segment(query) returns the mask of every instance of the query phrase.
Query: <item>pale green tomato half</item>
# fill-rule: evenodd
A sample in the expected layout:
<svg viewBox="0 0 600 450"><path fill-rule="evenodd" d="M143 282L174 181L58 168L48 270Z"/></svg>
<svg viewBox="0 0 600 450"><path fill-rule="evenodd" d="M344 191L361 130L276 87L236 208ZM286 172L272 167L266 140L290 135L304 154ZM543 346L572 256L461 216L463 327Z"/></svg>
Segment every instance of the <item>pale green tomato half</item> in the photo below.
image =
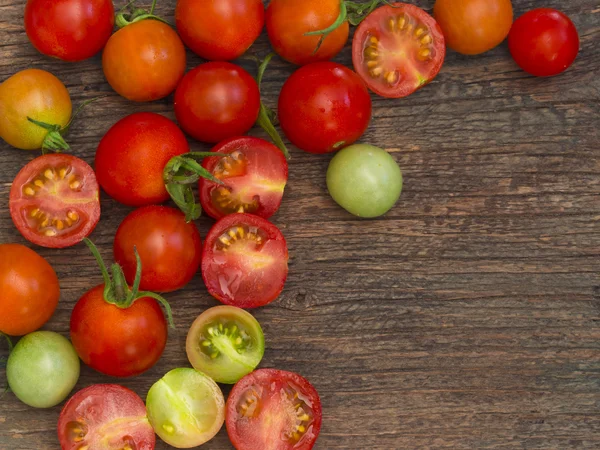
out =
<svg viewBox="0 0 600 450"><path fill-rule="evenodd" d="M201 445L213 438L221 428L224 422L225 404L223 395L217 384L208 376L194 369L182 368L172 370L152 386L147 395L146 404L149 420L157 435L168 444L178 448L191 448Z"/></svg>
<svg viewBox="0 0 600 450"><path fill-rule="evenodd" d="M69 340L57 333L46 331L39 331L28 334L19 341L9 356L6 372L10 390L24 403L35 408L48 408L58 405L67 397L77 383L80 373L80 363L78 355Z"/></svg>
<svg viewBox="0 0 600 450"><path fill-rule="evenodd" d="M398 200L402 190L403 180L401 170L393 158L384 150L374 146L363 144L355 144L340 150L331 161L327 173L327 187L333 199L341 206L349 212L360 217L371 218L381 216L390 210Z"/></svg>

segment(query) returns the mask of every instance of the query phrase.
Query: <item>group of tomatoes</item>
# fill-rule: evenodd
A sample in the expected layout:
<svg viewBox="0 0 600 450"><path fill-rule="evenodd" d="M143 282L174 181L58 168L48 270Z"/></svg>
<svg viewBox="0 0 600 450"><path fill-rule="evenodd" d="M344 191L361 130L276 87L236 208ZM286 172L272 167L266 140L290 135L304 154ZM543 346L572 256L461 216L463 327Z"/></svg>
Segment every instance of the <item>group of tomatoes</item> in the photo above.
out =
<svg viewBox="0 0 600 450"><path fill-rule="evenodd" d="M172 320L170 306L160 294L183 288L200 269L209 293L224 304L201 313L189 331L185 348L193 368L174 369L151 387L145 403L134 393L117 385L93 385L75 394L64 406L57 428L62 449L154 449L156 435L177 448L195 447L211 439L224 424L237 450L311 450L321 428L321 405L317 392L307 380L292 372L257 368L264 354L264 336L258 321L244 309L267 305L280 295L288 273L288 249L281 231L267 220L279 209L288 177L288 150L273 124L275 116L289 142L310 153L336 152L327 172L327 186L334 200L357 217L375 217L386 213L398 201L402 188L402 171L386 150L357 143L371 122L371 91L388 98L406 97L431 81L442 67L447 46L462 54L477 55L498 46L508 35L510 52L521 68L537 76L557 75L571 65L578 53L579 39L574 25L562 12L546 9L530 11L514 22L511 0L436 0L432 16L415 5L374 0L361 3L344 0L271 0L266 10L262 0L178 0L175 13L177 32L153 12L130 5L116 15L111 0L27 0L24 29L39 52L66 61L81 61L103 50L102 65L107 82L123 97L138 102L158 100L173 93L177 124L155 113L136 113L119 120L98 143L94 170L84 161L61 151L70 150L64 138L75 115L67 89L53 74L32 68L15 74L0 85L0 137L20 149L43 149L45 154L28 163L14 178L8 204L13 222L27 240L43 247L62 248L85 242L98 261L104 282L83 295L73 309L70 325L71 342L56 333L36 331L51 318L61 295L54 269L33 250L18 244L0 244L0 332L23 337L11 352L6 368L10 388L24 402L35 407L54 407L67 397L79 378L80 360L103 374L118 377L137 376L152 367L162 355ZM242 56L258 37L265 25L273 48L283 59L300 66L282 86L276 117L261 101L260 82L272 54L259 64L257 78L228 61ZM100 219L99 187L112 198L135 209L121 223L114 239L114 263L109 272L89 236ZM358 25L352 42L354 70L329 61L346 45L351 25ZM194 222L202 211L217 221L203 243ZM186 73L185 46L209 61ZM200 141L217 145L209 152L191 152L184 132ZM264 128L275 143L245 135L255 123ZM227 403L217 383L235 384ZM171 198L179 209L160 205Z"/></svg>

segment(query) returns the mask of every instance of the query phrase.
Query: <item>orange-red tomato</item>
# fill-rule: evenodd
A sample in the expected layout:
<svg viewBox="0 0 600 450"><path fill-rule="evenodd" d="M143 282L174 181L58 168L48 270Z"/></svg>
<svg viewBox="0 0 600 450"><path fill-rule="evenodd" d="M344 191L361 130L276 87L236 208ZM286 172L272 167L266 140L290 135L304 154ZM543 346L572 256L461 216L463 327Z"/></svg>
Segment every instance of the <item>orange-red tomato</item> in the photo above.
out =
<svg viewBox="0 0 600 450"><path fill-rule="evenodd" d="M470 55L480 54L490 50L497 46L507 37L513 22L513 10L511 0L437 0L434 7L434 16L444 33L448 47L460 53Z"/></svg>

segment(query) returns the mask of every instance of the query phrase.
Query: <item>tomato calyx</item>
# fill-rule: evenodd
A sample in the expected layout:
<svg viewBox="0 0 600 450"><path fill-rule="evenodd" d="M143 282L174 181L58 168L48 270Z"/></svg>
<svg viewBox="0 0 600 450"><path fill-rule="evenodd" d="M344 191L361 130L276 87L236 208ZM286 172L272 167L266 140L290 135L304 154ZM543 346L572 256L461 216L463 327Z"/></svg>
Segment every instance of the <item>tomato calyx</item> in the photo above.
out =
<svg viewBox="0 0 600 450"><path fill-rule="evenodd" d="M134 8L135 0L132 0L120 10L115 19L115 23L119 29L123 28L134 23L144 20L149 19L157 20L168 25L167 21L158 16L154 15L154 11L156 6L157 0L154 0L149 12L142 8Z"/></svg>

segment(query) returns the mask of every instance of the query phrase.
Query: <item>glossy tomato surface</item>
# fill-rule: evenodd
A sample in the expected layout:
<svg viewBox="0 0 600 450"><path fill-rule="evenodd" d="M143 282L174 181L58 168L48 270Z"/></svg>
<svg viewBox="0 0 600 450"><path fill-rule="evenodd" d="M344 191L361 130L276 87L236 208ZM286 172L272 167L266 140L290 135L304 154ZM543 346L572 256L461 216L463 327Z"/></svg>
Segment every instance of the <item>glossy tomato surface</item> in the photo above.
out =
<svg viewBox="0 0 600 450"><path fill-rule="evenodd" d="M272 450L309 450L313 448L320 431L322 419L322 411L320 399L316 390L306 379L295 373L280 370L260 369L241 379L233 388L226 404L226 424L229 437L237 450L260 450L268 448Z"/></svg>
<svg viewBox="0 0 600 450"><path fill-rule="evenodd" d="M40 246L52 248L63 248L77 244L93 231L100 218L99 187L93 169L83 160L67 154L48 154L39 157L28 163L15 177L10 191L9 206L12 219L19 232L29 241Z"/></svg>
<svg viewBox="0 0 600 450"><path fill-rule="evenodd" d="M146 206L130 213L123 221L119 227L116 234L113 247L115 260L121 265L128 283L133 284L137 264L134 251L134 246L137 250L142 262L141 290L160 292L168 292L180 289L186 285L193 277L199 268L202 252L202 248L200 235L194 223L185 221L185 215L177 209L163 206Z"/></svg>
<svg viewBox="0 0 600 450"><path fill-rule="evenodd" d="M114 25L114 8L111 0L28 0L25 9L25 28L27 35L35 48L43 54L67 61L80 61L91 57L98 53L105 45L112 33Z"/></svg>
<svg viewBox="0 0 600 450"><path fill-rule="evenodd" d="M282 234L276 226L258 216L247 214L231 214L218 221L209 232L206 239L202 260L202 276L210 294L223 303L242 308L253 308L266 305L276 299L283 289L288 272L288 251L286 242Z"/></svg>
<svg viewBox="0 0 600 450"><path fill-rule="evenodd" d="M353 39L352 51L354 68L372 91L384 97L395 98L405 97L432 81L440 71L445 57L445 40L441 29L433 17L420 8L406 3L394 3L377 8L358 26Z"/></svg>
<svg viewBox="0 0 600 450"><path fill-rule="evenodd" d="M340 0L272 0L267 8L266 15L266 22L269 39L274 49L280 56L288 61L298 65L303 65L313 62L329 60L338 54L346 44L349 34L349 25L346 21L326 37L316 52L321 36L305 36L306 33L325 29L334 23L340 14Z"/></svg>
<svg viewBox="0 0 600 450"><path fill-rule="evenodd" d="M229 155L221 159L213 158L205 158L202 165L217 178L223 181L225 185L219 185L201 177L199 185L200 198L203 210L213 218L219 219L228 214L243 212L251 213L268 219L279 209L288 177L288 164L283 154L275 145L260 138L246 136L228 139L217 145L212 151L218 153L223 153Z"/></svg>
<svg viewBox="0 0 600 450"><path fill-rule="evenodd" d="M122 96L130 100L139 102L152 101L166 97L174 91L184 74L186 65L186 57L184 45L175 31L168 24L152 19L146 19L126 26L113 34L107 43L103 53L102 61L105 77L113 89Z"/></svg>
<svg viewBox="0 0 600 450"><path fill-rule="evenodd" d="M180 126L190 135L201 142L217 143L229 138L243 135L251 129L257 119L260 107L260 95L258 86L255 80L249 73L239 66L226 62L211 62L200 65L186 74L177 88L175 95L175 113Z"/></svg>
<svg viewBox="0 0 600 450"><path fill-rule="evenodd" d="M183 41L194 53L208 60L219 61L225 61L234 59L244 54L261 33L265 19L263 0L207 0L203 1L191 0L178 0L175 13L177 29Z"/></svg>
<svg viewBox="0 0 600 450"><path fill-rule="evenodd" d="M516 63L525 71L536 76L553 76L561 73L571 66L579 53L579 36L574 24L564 13L553 9L541 8L527 12L516 20L510 32L508 41L510 51Z"/></svg>
<svg viewBox="0 0 600 450"><path fill-rule="evenodd" d="M331 62L321 62L303 66L291 75L283 86L279 99L278 115L282 129L290 141L300 149L313 153L326 153L336 151L357 141L365 132L370 122L372 109L370 94L361 78L354 72L342 65Z"/></svg>
<svg viewBox="0 0 600 450"><path fill-rule="evenodd" d="M174 122L159 114L146 112L132 114L117 122L100 141L95 158L95 169L99 184L111 197L124 204L131 206L141 206L165 202L169 198L163 178L163 171L170 158L189 152L189 146L184 134Z"/></svg>
<svg viewBox="0 0 600 450"><path fill-rule="evenodd" d="M129 449L134 450L154 450L156 440L154 432L146 416L146 408L141 398L134 392L124 387L113 384L97 384L86 388L78 392L65 404L60 415L58 423L58 436L62 450L81 450L85 449L90 450L100 449L115 450Z"/></svg>

